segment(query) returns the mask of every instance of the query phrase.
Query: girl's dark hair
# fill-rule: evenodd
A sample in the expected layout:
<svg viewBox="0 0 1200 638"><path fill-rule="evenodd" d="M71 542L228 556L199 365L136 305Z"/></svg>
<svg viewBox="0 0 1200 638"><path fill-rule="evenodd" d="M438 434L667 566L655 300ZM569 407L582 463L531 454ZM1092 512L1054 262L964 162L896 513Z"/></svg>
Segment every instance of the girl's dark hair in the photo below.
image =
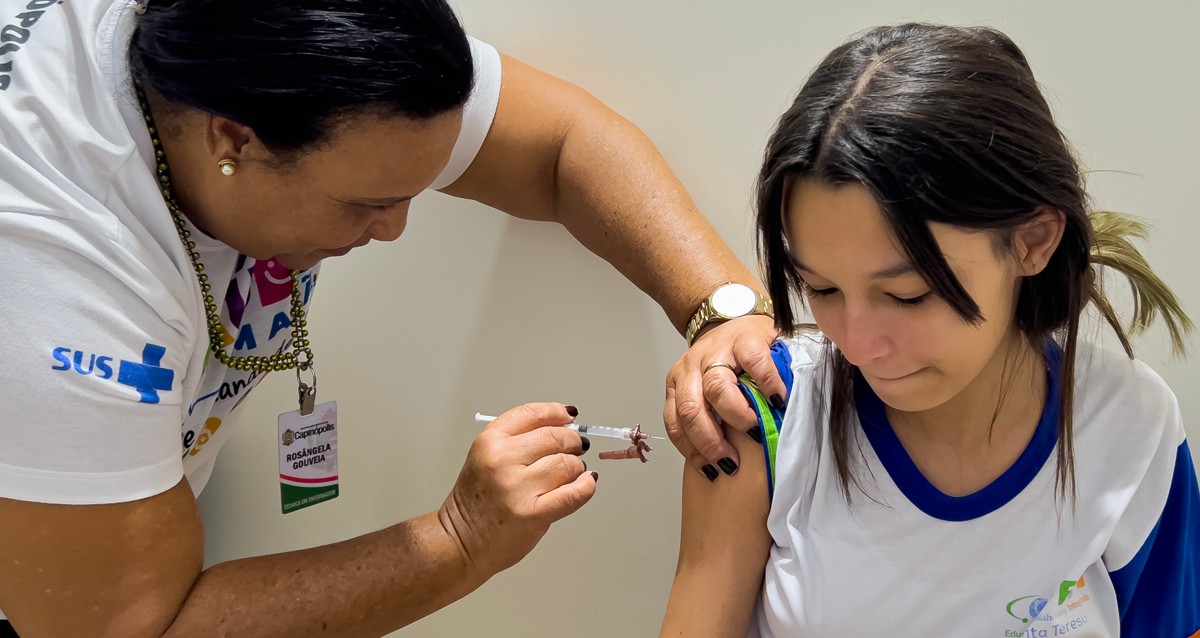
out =
<svg viewBox="0 0 1200 638"><path fill-rule="evenodd" d="M456 16L444 0L267 0L149 0L147 11L138 17L128 53L133 79L147 85L171 103L232 119L249 127L273 152L290 153L319 145L342 117L367 112L425 119L464 105L472 87L473 67L468 39Z"/></svg>
<svg viewBox="0 0 1200 638"><path fill-rule="evenodd" d="M831 186L854 184L869 190L917 271L966 323L981 321L980 309L957 280L930 231L930 221L995 232L998 249L1010 248L1012 230L1046 210L1062 211L1066 220L1064 236L1045 269L1021 281L1014 323L1033 345L1055 336L1063 349L1056 481L1059 497L1075 496L1072 426L1075 353L1082 311L1089 302L1097 306L1132 358L1127 332L1140 332L1161 314L1180 353L1191 324L1174 296L1127 238L1144 236L1144 226L1116 213L1090 213L1080 168L1040 91L1027 60L1013 41L995 29L908 24L872 29L835 49L819 64L779 122L767 146L757 188L758 249L780 330L791 335L796 329L791 293L803 291L803 282L789 258L783 206L789 185L799 178L812 178ZM830 356L825 378L830 387L828 410L831 441L844 498L850 501L851 485L864 489L852 470L853 366L826 341ZM1110 266L1127 276L1135 294L1135 321L1126 331L1101 291L1093 264Z"/></svg>

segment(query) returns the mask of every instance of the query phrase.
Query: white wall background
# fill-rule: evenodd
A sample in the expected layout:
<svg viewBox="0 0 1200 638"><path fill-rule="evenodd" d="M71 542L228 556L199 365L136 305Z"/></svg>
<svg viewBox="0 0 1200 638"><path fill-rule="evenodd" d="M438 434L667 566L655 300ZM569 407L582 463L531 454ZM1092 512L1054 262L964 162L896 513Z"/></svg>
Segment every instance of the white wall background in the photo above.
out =
<svg viewBox="0 0 1200 638"><path fill-rule="evenodd" d="M285 517L280 514L275 462L276 413L295 408L294 377L284 373L267 380L249 403L202 499L209 562L318 545L371 531L436 508L450 489L477 426L470 416L534 400L558 400L577 405L587 423L642 424L661 434L662 378L684 345L656 306L557 226L517 221L476 204L430 192L417 200L404 238L326 263L311 325L320 375L320 399L340 401L342 497ZM1194 37L1200 5L1192 0L1170 2L925 0L816 3L696 0L459 0L456 4L470 32L514 56L584 86L647 131L721 233L746 262L753 265L750 190L766 135L810 69L832 48L861 28L911 19L1001 27L1025 49L1067 132L1094 173L1090 185L1098 206L1134 213L1154 223L1150 259L1200 320L1197 243L1200 232L1194 189L1200 176L1200 86ZM672 577L678 534L680 457L666 444L650 464L589 462L602 476L596 498L580 513L557 525L525 562L498 576L472 596L396 634L400 636L644 636L656 634ZM1178 393L1193 440L1200 440L1200 363L1173 360L1160 331L1141 341L1140 353Z"/></svg>

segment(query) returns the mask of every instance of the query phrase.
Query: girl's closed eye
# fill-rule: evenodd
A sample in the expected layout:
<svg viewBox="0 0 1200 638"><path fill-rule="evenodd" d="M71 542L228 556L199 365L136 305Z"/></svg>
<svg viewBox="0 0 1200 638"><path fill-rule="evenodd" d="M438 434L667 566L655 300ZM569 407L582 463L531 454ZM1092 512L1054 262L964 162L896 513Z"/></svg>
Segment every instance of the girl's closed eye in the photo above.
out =
<svg viewBox="0 0 1200 638"><path fill-rule="evenodd" d="M815 287L805 281L801 280L801 288L804 295L810 298L817 297L823 297L831 295L838 291L838 289L834 287L822 288Z"/></svg>
<svg viewBox="0 0 1200 638"><path fill-rule="evenodd" d="M887 295L893 302L902 307L909 308L918 306L929 300L932 295L932 290L919 295L908 297L890 294ZM804 295L810 298L820 298L830 296L840 291L835 287L822 288L816 287L806 282L802 282L802 291Z"/></svg>
<svg viewBox="0 0 1200 638"><path fill-rule="evenodd" d="M894 295L889 295L897 304L903 307L912 307L920 305L929 299L932 295L932 291L911 297L905 297Z"/></svg>

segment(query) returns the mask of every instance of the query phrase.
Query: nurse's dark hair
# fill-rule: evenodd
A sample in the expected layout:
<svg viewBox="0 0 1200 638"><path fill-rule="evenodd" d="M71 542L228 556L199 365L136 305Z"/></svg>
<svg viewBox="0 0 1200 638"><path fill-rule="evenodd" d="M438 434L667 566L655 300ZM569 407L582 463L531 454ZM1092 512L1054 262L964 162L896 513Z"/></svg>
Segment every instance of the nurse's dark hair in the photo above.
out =
<svg viewBox="0 0 1200 638"><path fill-rule="evenodd" d="M128 51L133 79L150 87L172 104L226 117L252 128L265 145L278 153L292 153L320 145L343 117L367 113L427 119L464 105L472 88L473 70L469 41L456 15L444 0L205 0L149 0L146 12L138 17Z"/></svg>
<svg viewBox="0 0 1200 638"><path fill-rule="evenodd" d="M1091 303L1112 327L1129 357L1134 356L1129 338L1162 317L1178 354L1184 351L1184 335L1193 327L1174 294L1152 270L1130 239L1144 237L1146 227L1131 218L1112 212L1090 212L1081 168L1041 92L1026 58L1010 38L995 29L906 24L872 29L833 50L811 74L769 139L757 187L758 250L781 332L791 334L797 330L793 300L804 300L804 283L789 257L785 204L788 189L802 178L831 186L858 185L872 194L900 245L926 282L966 323L981 322L981 310L954 275L931 233L929 222L993 232L999 254L1011 249L1013 230L1046 211L1059 211L1066 217L1062 241L1041 273L1021 279L1014 323L1032 345L1053 337L1062 348L1056 482L1058 497L1075 499L1072 423L1075 381L1074 364L1082 312ZM862 457L853 429L855 368L826 340L829 364L821 378L828 384L829 402L817 407L828 415L831 443L844 497L850 502L852 487L867 493L855 469ZM1124 326L1100 287L1103 265L1125 275L1133 290L1134 314L1130 326Z"/></svg>

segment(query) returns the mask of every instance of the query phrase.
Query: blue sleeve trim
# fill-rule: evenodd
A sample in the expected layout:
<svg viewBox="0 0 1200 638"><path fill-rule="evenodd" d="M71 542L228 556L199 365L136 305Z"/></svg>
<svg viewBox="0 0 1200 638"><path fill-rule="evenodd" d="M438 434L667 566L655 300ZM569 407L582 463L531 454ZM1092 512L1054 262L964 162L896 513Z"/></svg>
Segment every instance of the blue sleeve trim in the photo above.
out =
<svg viewBox="0 0 1200 638"><path fill-rule="evenodd" d="M1159 520L1141 548L1129 563L1110 574L1116 593L1121 621L1121 635L1126 638L1186 638L1200 631L1200 507L1200 487L1186 440L1177 449L1173 477L1167 500Z"/></svg>
<svg viewBox="0 0 1200 638"><path fill-rule="evenodd" d="M785 386L787 394L784 398L786 402L791 393L794 381L794 377L792 369L792 354L783 341L777 341L772 344L771 355L778 373ZM784 409L776 409L773 405L770 410L776 422L782 426Z"/></svg>

